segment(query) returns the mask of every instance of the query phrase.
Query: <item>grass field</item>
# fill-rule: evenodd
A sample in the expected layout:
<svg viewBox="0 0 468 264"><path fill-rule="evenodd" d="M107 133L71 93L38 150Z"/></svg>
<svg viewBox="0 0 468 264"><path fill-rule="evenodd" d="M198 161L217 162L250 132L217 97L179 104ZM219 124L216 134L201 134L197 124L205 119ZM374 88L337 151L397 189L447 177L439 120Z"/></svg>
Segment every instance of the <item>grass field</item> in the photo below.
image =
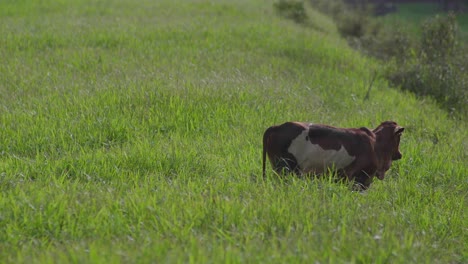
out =
<svg viewBox="0 0 468 264"><path fill-rule="evenodd" d="M375 81L368 101L363 100L374 71L380 68L377 62L363 58L340 39L330 20L311 10L313 27L302 27L275 16L272 0L199 0L27 1L0 1L0 263L417 263L462 263L468 261L468 185L466 121L453 121L432 102L417 100L413 95L390 88L382 78ZM266 180L261 180L261 138L267 126L291 120L309 121L347 127L374 126L389 118L406 127L401 146L404 157L393 165L384 181L376 180L368 191L361 193L327 180L277 179L270 170Z"/></svg>

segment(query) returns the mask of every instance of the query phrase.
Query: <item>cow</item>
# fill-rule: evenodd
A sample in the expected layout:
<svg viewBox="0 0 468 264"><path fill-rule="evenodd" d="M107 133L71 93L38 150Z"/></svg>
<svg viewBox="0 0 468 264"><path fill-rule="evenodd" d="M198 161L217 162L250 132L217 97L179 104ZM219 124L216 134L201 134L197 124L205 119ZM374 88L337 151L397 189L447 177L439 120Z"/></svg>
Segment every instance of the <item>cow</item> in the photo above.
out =
<svg viewBox="0 0 468 264"><path fill-rule="evenodd" d="M298 122L289 122L276 126L269 127L265 132L263 138L263 175L265 179L266 154L275 172L279 174L283 172L291 172L300 176L306 174L320 174L332 170L336 170L341 177L358 183L362 188L367 189L372 182L375 174L379 180L383 180L393 161L401 159L402 155L399 149L401 135L405 128L392 121L385 121L372 131L366 127L356 128L340 128L327 125Z"/></svg>

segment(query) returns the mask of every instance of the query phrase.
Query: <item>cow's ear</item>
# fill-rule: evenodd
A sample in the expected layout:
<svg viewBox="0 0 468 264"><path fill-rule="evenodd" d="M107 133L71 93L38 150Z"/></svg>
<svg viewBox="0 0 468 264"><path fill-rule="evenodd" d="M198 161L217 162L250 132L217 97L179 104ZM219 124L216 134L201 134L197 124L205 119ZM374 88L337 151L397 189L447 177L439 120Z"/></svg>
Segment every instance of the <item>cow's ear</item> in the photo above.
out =
<svg viewBox="0 0 468 264"><path fill-rule="evenodd" d="M395 135L401 135L403 132L405 128L403 127L397 126L395 129Z"/></svg>

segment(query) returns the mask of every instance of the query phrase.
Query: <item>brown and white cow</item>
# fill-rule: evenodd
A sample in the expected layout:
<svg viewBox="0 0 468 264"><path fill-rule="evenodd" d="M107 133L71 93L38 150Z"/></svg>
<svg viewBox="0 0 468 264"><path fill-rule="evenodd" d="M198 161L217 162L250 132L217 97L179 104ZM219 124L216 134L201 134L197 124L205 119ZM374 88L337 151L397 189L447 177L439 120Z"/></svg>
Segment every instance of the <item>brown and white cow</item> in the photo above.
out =
<svg viewBox="0 0 468 264"><path fill-rule="evenodd" d="M402 155L399 149L400 138L404 128L392 121L385 121L372 131L365 127L357 128L339 128L326 125L297 122L287 122L281 125L269 127L264 133L263 142L263 177L265 177L266 154L277 174L286 171L300 175L310 173L319 174L335 168L341 175L360 184L365 188L369 187L375 174L382 181L393 160L401 159Z"/></svg>

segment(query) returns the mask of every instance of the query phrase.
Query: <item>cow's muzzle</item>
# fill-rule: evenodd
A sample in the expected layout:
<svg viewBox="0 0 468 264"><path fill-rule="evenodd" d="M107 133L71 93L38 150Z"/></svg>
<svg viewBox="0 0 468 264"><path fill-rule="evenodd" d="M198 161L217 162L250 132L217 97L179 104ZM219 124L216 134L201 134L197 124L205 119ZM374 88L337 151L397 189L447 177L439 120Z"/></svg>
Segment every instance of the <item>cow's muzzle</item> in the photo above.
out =
<svg viewBox="0 0 468 264"><path fill-rule="evenodd" d="M400 160L402 157L402 153L401 152L398 152L394 153L394 154L392 158L392 160Z"/></svg>

